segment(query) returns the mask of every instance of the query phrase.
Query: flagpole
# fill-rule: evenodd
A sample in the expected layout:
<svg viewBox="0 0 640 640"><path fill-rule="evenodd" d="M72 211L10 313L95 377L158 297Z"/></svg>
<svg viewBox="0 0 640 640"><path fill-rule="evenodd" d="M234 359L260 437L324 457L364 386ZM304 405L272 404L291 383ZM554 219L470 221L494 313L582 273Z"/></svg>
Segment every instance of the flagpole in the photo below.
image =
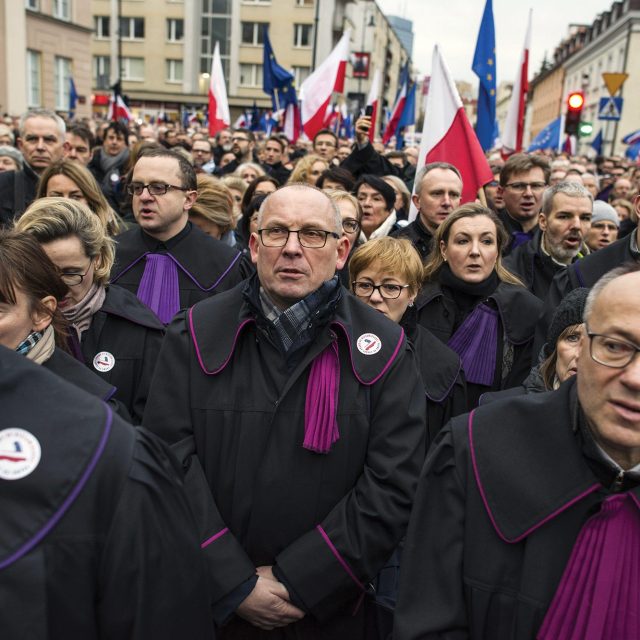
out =
<svg viewBox="0 0 640 640"><path fill-rule="evenodd" d="M278 89L274 87L274 94L273 94L276 107L276 111L279 111L280 109L278 91Z"/></svg>

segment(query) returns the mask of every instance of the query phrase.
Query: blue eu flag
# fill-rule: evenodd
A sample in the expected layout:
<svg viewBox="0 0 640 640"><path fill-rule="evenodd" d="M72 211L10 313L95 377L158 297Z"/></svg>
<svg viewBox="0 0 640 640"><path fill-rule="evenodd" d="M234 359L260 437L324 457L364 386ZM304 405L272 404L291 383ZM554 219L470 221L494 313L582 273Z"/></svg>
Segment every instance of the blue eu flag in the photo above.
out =
<svg viewBox="0 0 640 640"><path fill-rule="evenodd" d="M561 146L562 126L562 117L558 117L539 132L537 136L532 141L527 150L528 152L547 149L559 150Z"/></svg>
<svg viewBox="0 0 640 640"><path fill-rule="evenodd" d="M75 84L73 79L71 76L69 79L70 84L69 99L69 108L68 110L69 114L69 118L72 119L75 117L75 112L76 106L79 96L76 90Z"/></svg>
<svg viewBox="0 0 640 640"><path fill-rule="evenodd" d="M264 31L263 85L263 90L272 97L273 110L285 109L288 104L297 104L297 98L294 83L294 76L289 72L277 63L271 45L268 34L268 28L265 24Z"/></svg>
<svg viewBox="0 0 640 640"><path fill-rule="evenodd" d="M486 151L492 148L494 141L494 134L496 107L496 69L495 46L495 31L492 6L492 0L487 0L480 27L472 67L473 72L479 77L479 91L477 109L476 133L482 147Z"/></svg>

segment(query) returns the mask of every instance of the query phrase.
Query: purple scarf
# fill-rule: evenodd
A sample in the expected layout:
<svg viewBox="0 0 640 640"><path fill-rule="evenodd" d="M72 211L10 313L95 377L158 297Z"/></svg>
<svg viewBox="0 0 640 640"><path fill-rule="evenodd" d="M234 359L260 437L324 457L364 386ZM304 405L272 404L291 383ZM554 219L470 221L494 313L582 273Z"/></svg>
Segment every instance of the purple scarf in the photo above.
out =
<svg viewBox="0 0 640 640"><path fill-rule="evenodd" d="M495 377L497 342L498 326L498 312L481 302L475 308L462 323L448 341L447 345L460 356L467 381L476 384L491 386Z"/></svg>
<svg viewBox="0 0 640 640"><path fill-rule="evenodd" d="M146 256L145 268L137 292L137 297L145 304L152 309L164 324L168 324L180 309L178 273L177 266L173 259L167 254L152 254Z"/></svg>
<svg viewBox="0 0 640 640"><path fill-rule="evenodd" d="M325 454L329 452L331 445L339 439L337 418L339 380L340 368L337 344L334 342L313 360L307 386L305 408L305 435L303 444L304 448L317 453Z"/></svg>
<svg viewBox="0 0 640 640"><path fill-rule="evenodd" d="M538 640L616 640L640 638L640 506L630 493L612 495L603 502L601 510L587 521L580 532L567 565L538 635Z"/></svg>

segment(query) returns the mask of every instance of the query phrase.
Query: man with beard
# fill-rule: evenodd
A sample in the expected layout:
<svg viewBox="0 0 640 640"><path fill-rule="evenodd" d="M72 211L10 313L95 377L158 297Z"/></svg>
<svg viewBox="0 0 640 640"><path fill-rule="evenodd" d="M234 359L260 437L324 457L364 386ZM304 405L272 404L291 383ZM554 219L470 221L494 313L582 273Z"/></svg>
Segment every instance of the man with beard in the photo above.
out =
<svg viewBox="0 0 640 640"><path fill-rule="evenodd" d="M257 162L254 156L255 140L255 136L253 132L247 129L240 128L234 130L231 139L232 145L231 150L235 156L235 160L229 163L219 170L219 175L226 175L235 171L241 164L249 162Z"/></svg>
<svg viewBox="0 0 640 640"><path fill-rule="evenodd" d="M216 134L214 139L210 138L209 141L215 140L215 144L213 147L213 158L217 167L223 154L231 151L232 145L231 138L232 134L230 129L223 129Z"/></svg>
<svg viewBox="0 0 640 640"><path fill-rule="evenodd" d="M583 185L575 182L562 182L547 188L542 197L542 210L539 215L539 226L530 241L517 247L505 260L505 267L522 279L529 290L540 299L544 300L555 274L563 269L589 251L583 243L590 229L593 206L593 197Z"/></svg>
<svg viewBox="0 0 640 640"><path fill-rule="evenodd" d="M548 183L550 174L550 168L547 160L540 156L521 154L514 154L507 160L500 174L500 186L497 193L504 198L504 209L497 214L513 240L507 249L512 250L530 240L533 236L536 228L541 207L542 194Z"/></svg>

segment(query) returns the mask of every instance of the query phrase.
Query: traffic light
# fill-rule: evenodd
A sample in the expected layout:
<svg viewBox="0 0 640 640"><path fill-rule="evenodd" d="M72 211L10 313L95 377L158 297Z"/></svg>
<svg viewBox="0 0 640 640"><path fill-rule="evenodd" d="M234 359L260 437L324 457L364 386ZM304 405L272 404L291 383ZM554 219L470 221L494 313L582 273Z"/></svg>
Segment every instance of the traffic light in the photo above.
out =
<svg viewBox="0 0 640 640"><path fill-rule="evenodd" d="M570 135L577 135L579 131L581 116L584 104L584 93L580 91L581 92L573 92L568 95L567 102L567 111L565 121L565 134Z"/></svg>
<svg viewBox="0 0 640 640"><path fill-rule="evenodd" d="M589 137L593 132L593 122L581 121L579 127L579 137Z"/></svg>

